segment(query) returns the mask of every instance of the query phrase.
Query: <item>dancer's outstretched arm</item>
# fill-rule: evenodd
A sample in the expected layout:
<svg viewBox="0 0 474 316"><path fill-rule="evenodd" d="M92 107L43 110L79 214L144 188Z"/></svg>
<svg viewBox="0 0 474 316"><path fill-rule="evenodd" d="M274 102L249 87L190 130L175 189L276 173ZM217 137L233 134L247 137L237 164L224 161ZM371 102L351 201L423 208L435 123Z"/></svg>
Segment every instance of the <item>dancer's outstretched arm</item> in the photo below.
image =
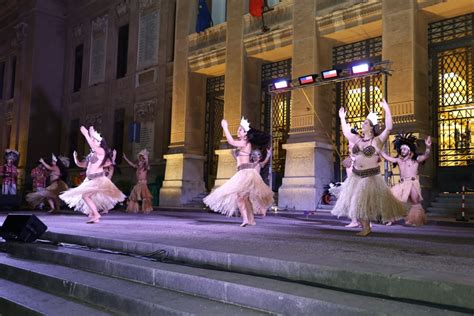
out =
<svg viewBox="0 0 474 316"><path fill-rule="evenodd" d="M357 143L359 136L355 134L351 133L351 129L349 124L347 124L346 119L346 112L344 108L342 106L339 111L339 115L341 124L342 131L344 135L348 140L351 143Z"/></svg>
<svg viewBox="0 0 474 316"><path fill-rule="evenodd" d="M138 166L134 163L128 159L125 153L123 153L123 157L128 164L132 167L134 168L138 168Z"/></svg>
<svg viewBox="0 0 474 316"><path fill-rule="evenodd" d="M42 163L45 168L51 171L53 170L52 166L48 165L43 159L44 158L40 158L40 163Z"/></svg>
<svg viewBox="0 0 474 316"><path fill-rule="evenodd" d="M243 147L247 145L247 142L245 141L238 140L234 140L228 128L228 123L224 118L221 122L221 125L223 128L224 133L226 137L228 143L233 146L238 147Z"/></svg>
<svg viewBox="0 0 474 316"><path fill-rule="evenodd" d="M94 129L92 126L88 129L83 126L81 126L80 129L81 132L84 136L87 142L93 151L98 151L103 150L100 146L100 145L95 143L90 135L90 132L95 130Z"/></svg>
<svg viewBox="0 0 474 316"><path fill-rule="evenodd" d="M397 158L389 156L387 153L382 150L381 149L380 154L385 160L386 160L392 163L396 163L397 162Z"/></svg>
<svg viewBox="0 0 474 316"><path fill-rule="evenodd" d="M426 149L425 150L424 154L417 157L417 161L420 162L422 162L428 159L430 154L432 141L430 136L428 136L425 140Z"/></svg>
<svg viewBox="0 0 474 316"><path fill-rule="evenodd" d="M73 154L74 161L77 166L82 168L86 168L87 166L87 162L85 161L79 161L77 157L77 153L78 152L74 151Z"/></svg>
<svg viewBox="0 0 474 316"><path fill-rule="evenodd" d="M378 136L381 142L385 143L388 138L393 127L393 124L391 112L388 104L385 100L384 98L380 103L384 110L385 114L385 128L383 132Z"/></svg>

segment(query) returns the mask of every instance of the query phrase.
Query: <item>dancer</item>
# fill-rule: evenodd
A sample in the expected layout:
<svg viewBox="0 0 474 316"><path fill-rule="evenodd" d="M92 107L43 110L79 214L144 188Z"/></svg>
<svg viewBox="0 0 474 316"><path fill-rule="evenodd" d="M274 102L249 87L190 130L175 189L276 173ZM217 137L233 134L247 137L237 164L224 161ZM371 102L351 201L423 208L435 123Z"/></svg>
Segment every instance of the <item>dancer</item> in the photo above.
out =
<svg viewBox="0 0 474 316"><path fill-rule="evenodd" d="M59 213L60 205L59 194L69 188L65 182L67 178L67 172L66 168L69 167L69 158L60 156L59 159L52 153L51 165L47 164L42 157L39 161L46 169L50 171L50 185L44 189L33 192L26 195L26 199L31 208L35 208L46 200L50 207L49 213Z"/></svg>
<svg viewBox="0 0 474 316"><path fill-rule="evenodd" d="M384 143L387 139L392 128L392 119L390 109L385 100L381 100L381 105L385 112L385 129L380 133L378 129L377 118L376 113L370 113L362 126L362 132L363 136L352 134L350 128L345 119L346 115L344 108L339 109L339 115L344 136L348 139L349 144L352 148L351 152L354 157L352 172L343 183L341 193L334 208L331 213L337 216L345 216L356 219L362 224L362 231L356 234L360 236L367 236L371 233L370 220L377 220L379 216L385 221L394 218L400 218L404 216L406 212L403 204L394 197L385 183L382 176L380 175L379 154Z"/></svg>
<svg viewBox="0 0 474 316"><path fill-rule="evenodd" d="M406 134L398 134L393 141L394 147L398 154L396 157L392 157L382 151L381 156L388 161L392 162L394 166L398 165L400 172L400 183L391 188L392 193L401 201L407 203L410 199L411 206L408 214L405 219L406 224L414 226L420 226L426 224L426 214L421 204L422 198L420 182L419 183L418 169L421 163L428 159L430 153L432 141L429 135L425 140L426 148L424 154L420 155L416 153L416 144L417 138L411 133ZM391 225L393 221L389 221L386 225Z"/></svg>
<svg viewBox="0 0 474 316"><path fill-rule="evenodd" d="M272 151L271 147L266 149L266 153L265 158L262 154L262 151L259 149L252 150L250 157L250 162L255 164L255 168L259 173L262 178L262 179L266 185L269 185L269 173L266 167L269 162L271 158Z"/></svg>
<svg viewBox="0 0 474 316"><path fill-rule="evenodd" d="M115 149L112 152L112 158L111 163L107 164L104 168L105 175L111 180L112 180L116 167L117 169L116 162L116 155L117 153Z"/></svg>
<svg viewBox="0 0 474 316"><path fill-rule="evenodd" d="M134 186L130 195L127 207L127 212L132 213L138 213L140 210L140 201L141 203L141 211L146 214L148 214L153 210L152 203L152 195L149 190L148 187L147 173L150 169L148 159L149 154L146 148L142 150L137 154L138 161L135 163L131 162L123 152L123 157L128 164L132 167L136 169L136 178L137 182L135 186Z"/></svg>
<svg viewBox="0 0 474 316"><path fill-rule="evenodd" d="M98 223L101 216L98 210L108 210L113 208L115 204L124 200L126 196L105 176L104 167L112 163L112 154L105 141L97 131L92 126L88 129L81 125L80 131L84 136L92 151L86 158L85 162L78 161L76 152L74 152L74 159L76 164L80 167L84 167L85 163L87 177L82 184L75 188L70 189L59 196L59 197L76 210L86 214L90 217L87 223L91 224Z"/></svg>
<svg viewBox="0 0 474 316"><path fill-rule="evenodd" d="M265 184L256 168L255 164L250 163L250 155L252 150L252 146L264 148L268 146L270 142L270 135L256 129L252 128L247 120L242 118L237 132L238 140L234 140L228 128L228 124L226 120L222 120L221 124L228 143L237 148L238 152L236 153L237 165L237 173L221 186L215 190L203 200L206 205L216 212L231 216L239 211L243 220L241 227L249 225L255 225L254 214L258 214L265 215L267 210L273 204L273 193L269 187Z"/></svg>
<svg viewBox="0 0 474 316"><path fill-rule="evenodd" d="M17 183L18 171L16 165L19 159L19 155L18 151L10 149L5 149L4 159L5 163L0 170L0 175L3 176L2 185L2 195L16 195L17 191Z"/></svg>
<svg viewBox="0 0 474 316"><path fill-rule="evenodd" d="M346 180L352 173L352 171L353 163L355 159L351 152L352 150L352 145L351 143L348 147L348 151L349 155L342 161L342 165L345 169L346 173ZM345 225L345 227L349 228L353 228L361 226L360 225L357 219L358 218L351 218L351 222L349 224ZM342 189L342 185L336 188L338 188L337 197L338 199L340 193ZM358 135L358 134L354 129L350 129L352 133Z"/></svg>
<svg viewBox="0 0 474 316"><path fill-rule="evenodd" d="M47 179L49 176L49 172L44 166L41 162L38 162L38 166L32 169L30 174L32 179L32 186L33 192L37 192L38 191L43 190L47 187L46 183ZM44 205L44 202L41 202L38 206L39 209L43 209Z"/></svg>

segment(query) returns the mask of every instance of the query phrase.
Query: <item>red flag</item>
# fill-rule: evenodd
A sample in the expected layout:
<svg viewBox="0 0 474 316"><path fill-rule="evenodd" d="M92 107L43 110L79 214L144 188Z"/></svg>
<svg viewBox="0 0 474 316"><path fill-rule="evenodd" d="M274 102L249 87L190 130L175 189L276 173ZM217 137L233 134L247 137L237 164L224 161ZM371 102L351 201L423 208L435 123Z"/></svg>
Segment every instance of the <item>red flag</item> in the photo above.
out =
<svg viewBox="0 0 474 316"><path fill-rule="evenodd" d="M255 16L253 17L258 17L262 16L264 0L249 0L249 11L250 15Z"/></svg>

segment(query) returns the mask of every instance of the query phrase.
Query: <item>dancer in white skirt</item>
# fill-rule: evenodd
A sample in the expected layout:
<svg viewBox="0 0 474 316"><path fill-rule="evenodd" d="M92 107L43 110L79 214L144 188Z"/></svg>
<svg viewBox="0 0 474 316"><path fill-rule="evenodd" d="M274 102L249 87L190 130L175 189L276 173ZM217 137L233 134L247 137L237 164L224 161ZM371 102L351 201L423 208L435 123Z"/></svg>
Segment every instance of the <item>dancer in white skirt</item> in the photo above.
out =
<svg viewBox="0 0 474 316"><path fill-rule="evenodd" d="M99 210L108 210L113 208L115 204L124 200L126 196L116 187L106 175L103 168L112 163L112 153L105 141L92 126L88 129L81 125L81 132L90 146L92 151L87 157L85 163L78 161L76 152L74 152L74 160L78 166L86 167L86 179L78 187L70 189L59 196L59 197L76 210L89 215L89 224L98 223L100 218Z"/></svg>
<svg viewBox="0 0 474 316"><path fill-rule="evenodd" d="M273 193L269 187L265 184L260 175L258 163L250 163L250 155L252 150L252 146L264 148L268 147L271 139L269 134L250 127L249 123L246 119L242 118L237 132L238 140L234 140L228 128L228 124L226 120L222 120L221 124L228 143L233 146L237 147L236 157L237 163L237 173L221 186L215 190L203 200L206 205L210 207L213 211L222 213L230 217L240 211L243 221L240 226L255 225L254 214L265 215L267 210L273 203Z"/></svg>
<svg viewBox="0 0 474 316"><path fill-rule="evenodd" d="M400 183L395 185L391 189L392 193L401 201L406 203L410 200L412 204L405 220L406 224L414 226L420 226L426 224L426 215L421 203L422 199L421 188L418 173L419 165L429 158L432 141L429 135L425 140L425 144L426 148L424 154L420 155L416 152L416 144L417 138L410 133L405 135L398 134L393 142L394 147L398 154L397 157L392 157L381 151L381 156L394 164L394 166L398 165L400 172ZM389 221L386 225L391 225L393 221Z"/></svg>
<svg viewBox="0 0 474 316"><path fill-rule="evenodd" d="M353 160L352 172L343 183L341 193L332 212L336 216L346 216L352 219L355 218L362 224L362 231L357 234L364 237L371 233L370 220L376 221L380 216L383 221L400 218L404 216L406 212L404 205L393 196L380 173L380 159L379 155L380 151L388 137L393 125L391 113L388 105L384 99L381 104L385 112L385 130L379 134L376 113L370 113L362 126L363 137L352 133L349 124L347 124L345 119L346 113L343 107L339 112L343 134L347 138L352 149Z"/></svg>

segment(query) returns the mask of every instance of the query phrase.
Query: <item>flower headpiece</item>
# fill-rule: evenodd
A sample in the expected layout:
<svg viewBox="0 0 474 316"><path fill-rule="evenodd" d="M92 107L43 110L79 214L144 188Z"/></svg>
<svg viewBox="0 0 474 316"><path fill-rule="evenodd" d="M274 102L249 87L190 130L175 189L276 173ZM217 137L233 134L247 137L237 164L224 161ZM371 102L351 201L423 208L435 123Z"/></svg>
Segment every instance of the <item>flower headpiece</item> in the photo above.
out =
<svg viewBox="0 0 474 316"><path fill-rule="evenodd" d="M103 141L102 140L102 136L92 127L91 127L89 132L91 137L95 139L99 142Z"/></svg>
<svg viewBox="0 0 474 316"><path fill-rule="evenodd" d="M6 160L11 159L16 163L18 161L19 157L19 152L15 150L11 149L5 149L4 159Z"/></svg>
<svg viewBox="0 0 474 316"><path fill-rule="evenodd" d="M146 148L142 150L138 153L139 154L136 156L140 157L138 156L143 156L147 161L148 159L149 153L147 149Z"/></svg>
<svg viewBox="0 0 474 316"><path fill-rule="evenodd" d="M374 126L378 124L378 117L377 113L373 112L370 112L367 116L367 118Z"/></svg>
<svg viewBox="0 0 474 316"><path fill-rule="evenodd" d="M52 161L57 162L57 158L54 154L53 152L52 154Z"/></svg>
<svg viewBox="0 0 474 316"><path fill-rule="evenodd" d="M243 131L248 132L250 129L250 124L248 120L243 117L242 118L240 122L240 126L245 130Z"/></svg>
<svg viewBox="0 0 474 316"><path fill-rule="evenodd" d="M68 157L62 156L57 157L59 158L60 161L61 159L62 164L67 168L69 168L70 164L70 159Z"/></svg>

